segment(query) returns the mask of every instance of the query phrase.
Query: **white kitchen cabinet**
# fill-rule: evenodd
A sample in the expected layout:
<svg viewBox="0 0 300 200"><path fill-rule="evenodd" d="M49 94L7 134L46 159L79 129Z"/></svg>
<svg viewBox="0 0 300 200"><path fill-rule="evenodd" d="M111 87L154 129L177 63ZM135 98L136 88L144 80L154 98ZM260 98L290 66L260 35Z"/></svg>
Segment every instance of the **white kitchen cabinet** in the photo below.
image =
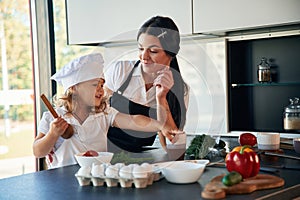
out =
<svg viewBox="0 0 300 200"><path fill-rule="evenodd" d="M255 28L268 27L273 26L291 24L300 22L300 0L225 0L193 0L193 11L194 33L222 33L230 31L242 30Z"/></svg>
<svg viewBox="0 0 300 200"><path fill-rule="evenodd" d="M92 44L116 42L120 42L129 40L133 42L136 38L136 34L139 27L147 20L153 16L157 15L168 16L172 18L178 26L181 34L186 35L192 33L192 0L150 0L152 1L144 0L129 0L125 1L115 0L67 0L66 3L68 40L68 44Z"/></svg>

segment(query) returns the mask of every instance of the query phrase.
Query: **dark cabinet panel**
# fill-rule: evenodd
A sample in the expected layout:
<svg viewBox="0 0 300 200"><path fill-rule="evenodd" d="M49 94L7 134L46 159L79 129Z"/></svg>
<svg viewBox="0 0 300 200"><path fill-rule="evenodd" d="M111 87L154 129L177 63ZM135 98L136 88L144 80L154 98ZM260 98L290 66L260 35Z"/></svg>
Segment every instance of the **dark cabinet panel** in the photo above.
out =
<svg viewBox="0 0 300 200"><path fill-rule="evenodd" d="M228 41L228 101L229 131L272 131L285 132L283 128L283 115L284 107L289 104L289 98L296 97L300 97L300 66L299 62L300 52L300 35L295 36L289 36L274 38L270 38L236 41ZM257 67L262 57L266 57L271 67L272 83L259 83L257 79Z"/></svg>

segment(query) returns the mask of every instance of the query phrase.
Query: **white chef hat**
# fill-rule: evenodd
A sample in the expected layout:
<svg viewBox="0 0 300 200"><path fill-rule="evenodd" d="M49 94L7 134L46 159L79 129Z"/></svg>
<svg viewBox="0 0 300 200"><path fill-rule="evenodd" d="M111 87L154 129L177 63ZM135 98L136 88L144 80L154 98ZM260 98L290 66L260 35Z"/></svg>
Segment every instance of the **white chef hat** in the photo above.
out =
<svg viewBox="0 0 300 200"><path fill-rule="evenodd" d="M93 54L89 54L75 59L70 62L52 76L51 79L57 81L57 83L63 86L65 92L66 91L70 88L70 87L82 82L90 80L97 78L104 78L103 67L104 69L104 61L102 55L99 53L95 53Z"/></svg>

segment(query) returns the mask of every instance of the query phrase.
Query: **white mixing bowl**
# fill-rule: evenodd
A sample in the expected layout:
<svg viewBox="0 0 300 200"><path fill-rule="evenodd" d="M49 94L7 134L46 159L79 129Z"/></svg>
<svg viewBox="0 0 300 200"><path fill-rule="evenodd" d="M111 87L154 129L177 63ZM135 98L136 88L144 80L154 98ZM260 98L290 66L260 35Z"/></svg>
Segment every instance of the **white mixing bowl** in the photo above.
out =
<svg viewBox="0 0 300 200"><path fill-rule="evenodd" d="M163 168L162 169L162 174L164 175L168 182L180 184L194 183L194 182L198 181L203 172L205 168L206 164L202 164L190 162L182 161L177 161L173 162L169 165Z"/></svg>
<svg viewBox="0 0 300 200"><path fill-rule="evenodd" d="M93 163L97 164L106 163L110 163L113 157L114 153L108 152L97 152L98 154L98 156L84 156L82 155L83 153L76 154L75 157L78 163L81 167L84 166L89 166L91 167Z"/></svg>

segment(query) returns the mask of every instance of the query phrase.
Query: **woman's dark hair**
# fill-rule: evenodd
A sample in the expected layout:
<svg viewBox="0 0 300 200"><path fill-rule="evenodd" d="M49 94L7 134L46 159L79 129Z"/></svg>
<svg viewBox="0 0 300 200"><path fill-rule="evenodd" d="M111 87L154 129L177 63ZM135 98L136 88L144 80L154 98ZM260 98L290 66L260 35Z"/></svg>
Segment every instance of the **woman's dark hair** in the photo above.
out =
<svg viewBox="0 0 300 200"><path fill-rule="evenodd" d="M172 57L170 65L170 70L172 70L174 81L174 85L170 90L167 95L167 99L170 109L173 118L178 128L182 129L185 124L186 118L186 109L184 99L185 93L187 90L187 86L183 79L181 75L176 56L180 48L180 37L178 28L172 19L165 17L159 16L155 16L150 19L143 24L139 30L137 36L137 41L142 32L147 34L152 35L158 38L165 52Z"/></svg>

